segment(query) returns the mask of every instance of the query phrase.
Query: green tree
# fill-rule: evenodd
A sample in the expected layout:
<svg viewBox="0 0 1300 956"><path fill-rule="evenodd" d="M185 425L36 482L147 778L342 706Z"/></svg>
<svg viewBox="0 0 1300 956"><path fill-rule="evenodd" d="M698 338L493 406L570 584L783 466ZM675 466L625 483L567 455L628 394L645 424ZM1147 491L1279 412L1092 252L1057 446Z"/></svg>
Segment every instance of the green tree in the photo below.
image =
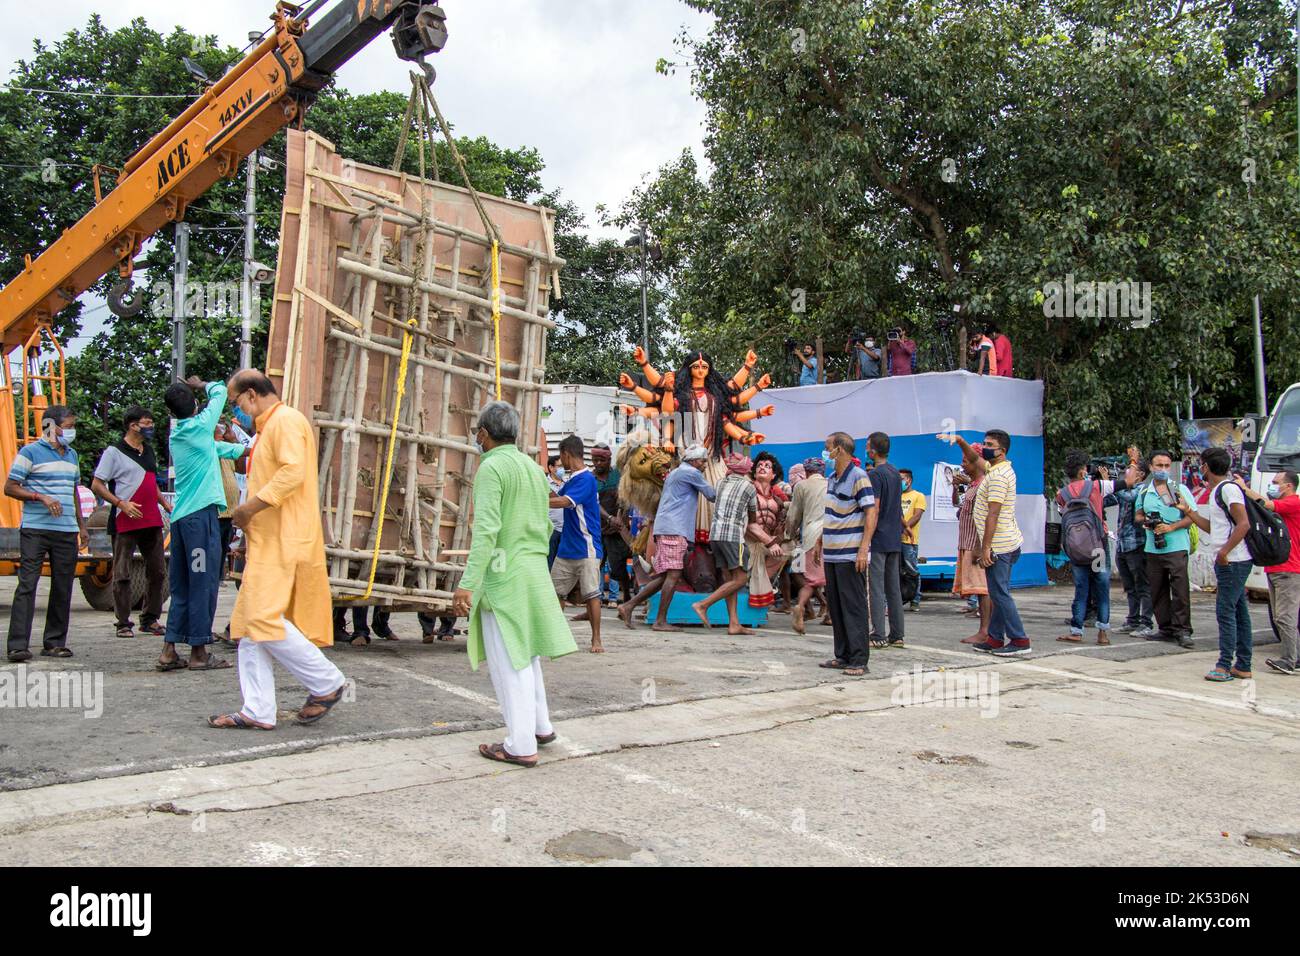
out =
<svg viewBox="0 0 1300 956"><path fill-rule="evenodd" d="M1249 305L1255 291L1264 295L1271 373L1290 382L1300 370L1289 304L1297 290L1295 117L1285 98L1294 92L1294 60L1287 54L1289 10L1276 1L1239 4L1126 0L995 0L974 6L953 0L831 1L690 0L716 18L708 36L682 39L695 91L708 108L706 147L712 170L702 178L687 157L667 167L623 208L624 221L646 217L659 234L670 236L671 309L689 340L740 350L751 342L780 365L782 338L822 336L835 352L854 327L879 332L904 318L933 353L931 367L960 352L962 333L994 320L1012 336L1019 370L1046 380L1045 427L1049 456L1071 443L1104 450L1173 440L1175 408L1185 400L1188 374L1201 387L1197 410L1240 411L1249 389ZM1150 282L1151 324L1144 328L1110 317L1051 318L1044 313L1044 292L1070 274L1078 280Z"/></svg>
<svg viewBox="0 0 1300 956"><path fill-rule="evenodd" d="M91 165L99 162L117 168L202 91L180 60L189 55L211 76L219 76L240 54L178 29L167 37L149 28L143 18L112 31L93 15L84 29L72 31L50 46L37 43L32 57L15 65L9 89L0 93L0 213L0 282L20 272L24 253L37 254L94 205ZM158 451L166 450L167 420L161 397L171 380L172 323L169 296L150 296L146 309L133 319L118 319L98 305L94 317L107 323L67 364L69 401L81 416L79 441L87 478L100 449L116 438L123 408L138 403L153 409L159 420ZM307 114L305 126L330 139L343 154L364 163L391 167L408 96L388 92L355 96L329 86ZM186 219L192 224L188 277L193 284L239 283L242 255L243 176L217 183L188 207ZM544 164L535 148L504 148L483 137L459 136L456 143L476 189L522 201L538 201ZM208 380L226 376L237 353L241 325L237 298L187 318L186 369ZM259 174L256 234L258 259L275 262L283 187L284 132L261 149L275 165L273 174ZM139 288L155 282L170 290L174 258L172 228L165 228L146 244L135 280ZM555 243L581 273L601 257L587 250L581 217L556 194L551 194L561 213ZM602 308L585 304L606 295L598 280L576 281L563 302L568 314L595 329ZM76 301L55 318L55 331L65 343L81 338L83 306ZM449 150L440 133L432 156L443 179L461 184ZM409 173L418 172L418 149L411 139L402 164ZM579 335L551 351L562 359L586 341ZM263 290L258 330L265 330L271 302ZM265 347L264 334L254 334L254 363L261 364ZM608 370L577 364L573 373L602 377ZM104 296L116 275L98 282L94 291ZM130 94L104 97L72 97L71 92ZM58 178L43 175L52 159ZM112 187L112 175L102 178L105 191Z"/></svg>

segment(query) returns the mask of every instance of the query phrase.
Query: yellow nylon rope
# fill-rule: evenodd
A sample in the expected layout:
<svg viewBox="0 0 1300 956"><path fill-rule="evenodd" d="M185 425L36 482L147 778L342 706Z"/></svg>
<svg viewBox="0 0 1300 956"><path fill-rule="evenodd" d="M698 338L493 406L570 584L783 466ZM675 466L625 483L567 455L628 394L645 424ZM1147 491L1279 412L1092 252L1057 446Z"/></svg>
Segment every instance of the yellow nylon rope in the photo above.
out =
<svg viewBox="0 0 1300 956"><path fill-rule="evenodd" d="M350 597L348 599L362 601L368 599L372 593L378 566L387 501L391 478L396 444L398 423L404 394L408 361L414 338L412 330L416 328L418 322L414 319L409 319L406 324L397 378L395 402L385 461L374 548L365 593L358 597Z"/></svg>
<svg viewBox="0 0 1300 956"><path fill-rule="evenodd" d="M500 262L498 241L494 238L491 249L492 315L494 332L495 354L495 371L496 399L500 401L502 397L501 376L501 352L500 331L501 311Z"/></svg>

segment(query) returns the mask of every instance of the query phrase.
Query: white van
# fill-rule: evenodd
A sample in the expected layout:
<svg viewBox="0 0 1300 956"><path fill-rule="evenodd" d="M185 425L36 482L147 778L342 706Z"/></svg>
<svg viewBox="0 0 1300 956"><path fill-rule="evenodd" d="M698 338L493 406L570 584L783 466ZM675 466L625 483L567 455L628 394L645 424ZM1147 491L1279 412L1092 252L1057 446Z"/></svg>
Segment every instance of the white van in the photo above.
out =
<svg viewBox="0 0 1300 956"><path fill-rule="evenodd" d="M1263 495L1276 473L1283 470L1300 471L1300 381L1289 386L1277 401L1262 435L1251 473L1251 488ZM1247 584L1247 590L1266 593L1268 588L1266 575L1260 566L1252 568ZM1270 623L1273 611L1270 605Z"/></svg>

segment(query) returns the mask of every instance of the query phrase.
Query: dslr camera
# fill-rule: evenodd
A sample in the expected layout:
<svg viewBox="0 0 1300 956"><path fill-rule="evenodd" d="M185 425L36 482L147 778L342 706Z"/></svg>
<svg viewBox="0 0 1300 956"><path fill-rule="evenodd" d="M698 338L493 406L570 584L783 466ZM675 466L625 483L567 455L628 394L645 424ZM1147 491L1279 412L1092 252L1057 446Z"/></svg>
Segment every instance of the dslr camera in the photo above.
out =
<svg viewBox="0 0 1300 956"><path fill-rule="evenodd" d="M1156 531L1156 526L1167 523L1163 519L1157 516L1147 515L1143 523L1143 527L1152 532L1155 546L1159 549L1164 549L1166 545L1167 535Z"/></svg>

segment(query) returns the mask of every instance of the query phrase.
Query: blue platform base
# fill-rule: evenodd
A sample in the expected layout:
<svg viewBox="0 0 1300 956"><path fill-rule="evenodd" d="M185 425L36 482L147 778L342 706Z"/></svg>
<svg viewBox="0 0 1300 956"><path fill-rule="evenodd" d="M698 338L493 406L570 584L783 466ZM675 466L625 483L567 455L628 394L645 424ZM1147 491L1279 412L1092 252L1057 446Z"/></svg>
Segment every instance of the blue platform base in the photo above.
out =
<svg viewBox="0 0 1300 956"><path fill-rule="evenodd" d="M706 596L693 592L676 591L668 611L667 620L670 624L700 625L699 619L690 605ZM755 627L767 622L768 608L753 608L748 605L748 589L743 587L737 595L737 615L742 626ZM709 607L707 615L711 624L725 626L729 623L725 601L719 601ZM648 621L652 622L656 619L661 595L656 593L646 604Z"/></svg>

